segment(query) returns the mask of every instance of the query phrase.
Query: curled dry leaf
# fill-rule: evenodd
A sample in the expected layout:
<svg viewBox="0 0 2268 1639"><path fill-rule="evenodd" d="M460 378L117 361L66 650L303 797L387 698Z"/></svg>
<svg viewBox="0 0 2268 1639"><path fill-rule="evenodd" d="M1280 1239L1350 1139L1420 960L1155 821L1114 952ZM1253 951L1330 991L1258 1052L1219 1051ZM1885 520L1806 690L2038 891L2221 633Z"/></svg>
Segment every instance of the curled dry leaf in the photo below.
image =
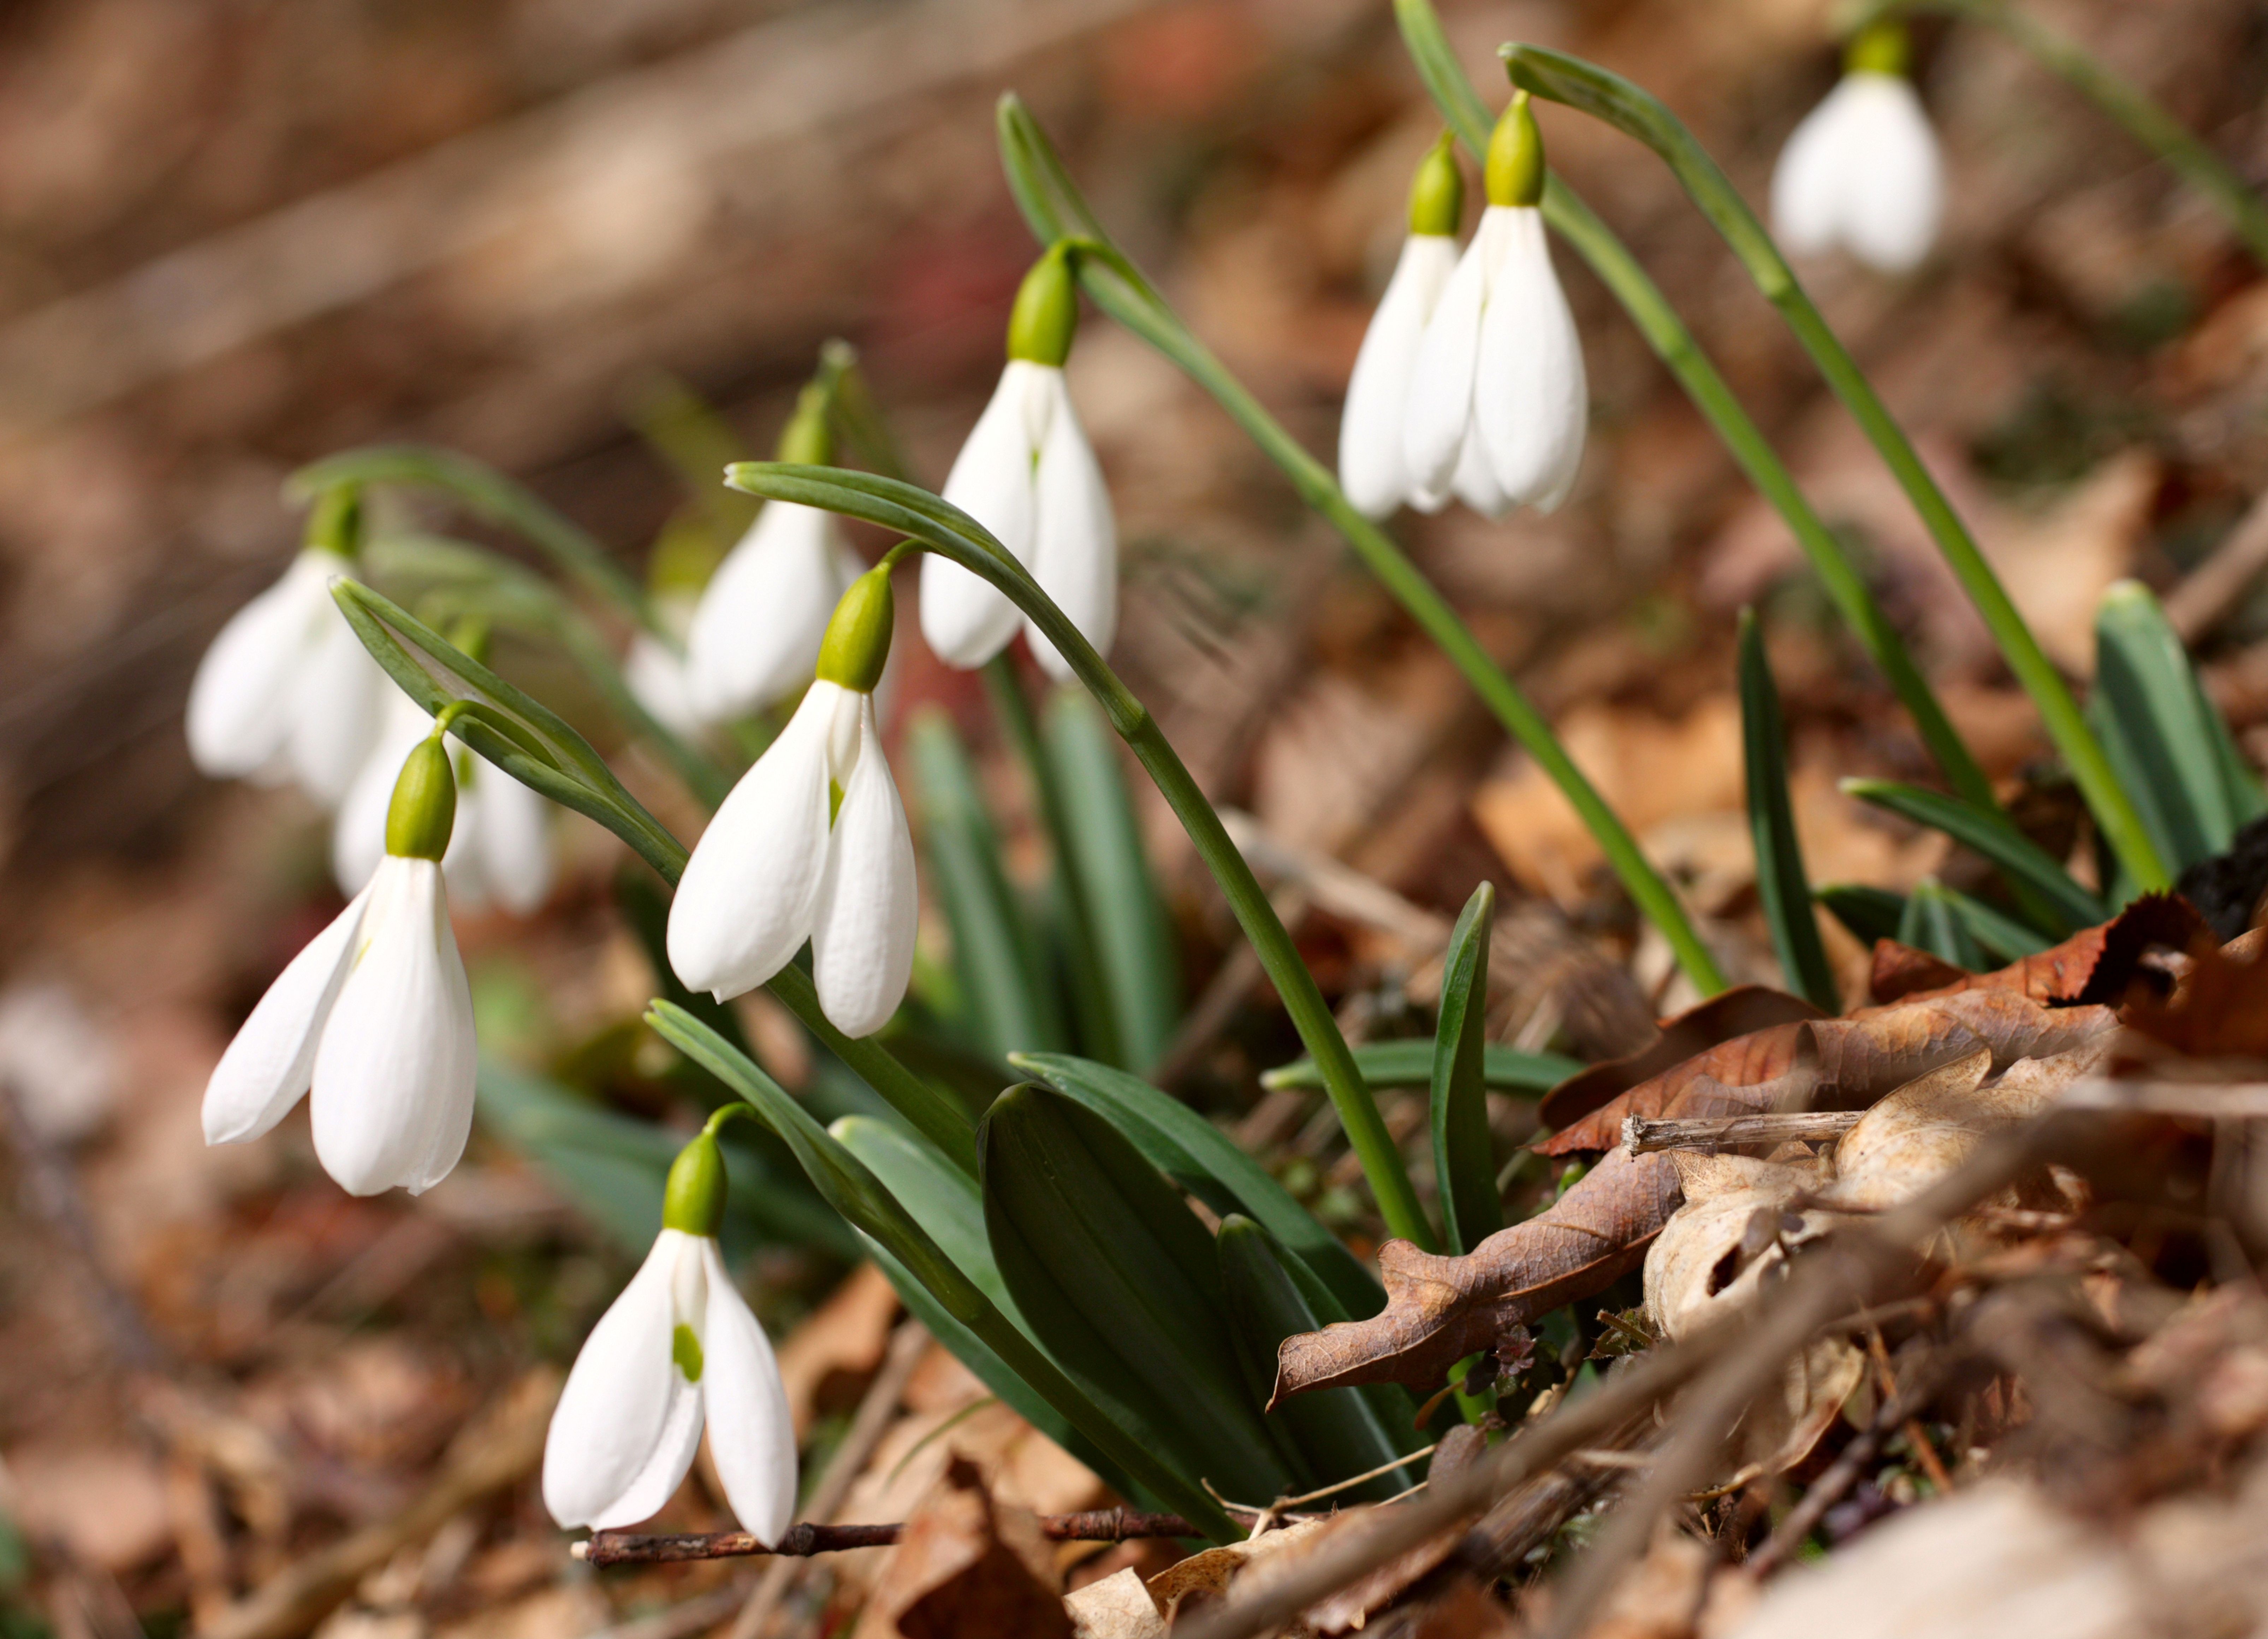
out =
<svg viewBox="0 0 2268 1639"><path fill-rule="evenodd" d="M1061 1572L1033 1514L996 1502L976 1465L957 1456L906 1523L857 1628L858 1639L986 1639L1010 1634L1037 1639L1069 1639L1073 1628L1061 1596Z"/></svg>
<svg viewBox="0 0 2268 1639"><path fill-rule="evenodd" d="M1166 1620L1138 1571L1130 1566L1067 1595L1064 1602L1073 1639L1164 1639L1168 1631Z"/></svg>

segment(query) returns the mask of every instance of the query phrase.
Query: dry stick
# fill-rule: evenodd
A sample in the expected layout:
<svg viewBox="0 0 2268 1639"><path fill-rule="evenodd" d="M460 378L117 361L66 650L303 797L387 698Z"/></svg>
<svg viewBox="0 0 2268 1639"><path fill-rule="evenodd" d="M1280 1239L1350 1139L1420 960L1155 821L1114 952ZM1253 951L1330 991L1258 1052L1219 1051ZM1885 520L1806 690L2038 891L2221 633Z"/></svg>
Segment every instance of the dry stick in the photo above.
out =
<svg viewBox="0 0 2268 1639"><path fill-rule="evenodd" d="M1903 1429L1914 1456L1940 1495L1949 1494L1954 1482L1918 1418L1910 1416L1904 1421ZM1896 1396L1896 1377L1879 1328L1868 1327L1867 1333L1868 1345L1886 1400Z"/></svg>
<svg viewBox="0 0 2268 1639"><path fill-rule="evenodd" d="M897 1543L903 1530L902 1522L828 1525L805 1522L789 1527L777 1546L767 1546L747 1532L663 1535L602 1532L579 1545L578 1557L596 1567L633 1563L665 1563L766 1555L793 1559ZM1204 1533L1179 1515L1143 1513L1116 1508L1037 1517L1041 1533L1047 1540L1112 1543L1148 1539L1197 1539Z"/></svg>
<svg viewBox="0 0 2268 1639"><path fill-rule="evenodd" d="M2268 571L2268 494L2257 500L2210 556L2169 593L2162 607L2168 622L2185 644L2192 644L2229 615L2253 582Z"/></svg>
<svg viewBox="0 0 2268 1639"><path fill-rule="evenodd" d="M1734 1378L1752 1396L1815 1330L1837 1318L1854 1279L1867 1284L1918 1256L1914 1249L1937 1229L2012 1179L2069 1133L2075 1119L2059 1111L2023 1127L1988 1137L1961 1170L1911 1202L1848 1232L1796 1265L1785 1286L1757 1311L1734 1316L1641 1359L1594 1391L1540 1419L1484 1459L1435 1486L1414 1503L1381 1510L1361 1526L1347 1528L1335 1552L1286 1575L1266 1589L1205 1613L1177 1639L1245 1639L1283 1624L1318 1599L1483 1509L1509 1488L1549 1469L1572 1451L1602 1443L1609 1430L1706 1370L1703 1394ZM1650 1539L1653 1518L1670 1502L1695 1488L1690 1476L1714 1453L1714 1443L1697 1460L1671 1449L1613 1519L1556 1605L1555 1634L1576 1633L1607 1587Z"/></svg>
<svg viewBox="0 0 2268 1639"><path fill-rule="evenodd" d="M815 1520L828 1519L841 1507L853 1483L871 1458L932 1339L922 1322L908 1318L892 1333L882 1364L857 1409L853 1420L814 1490L805 1513ZM795 1560L781 1558L769 1564L733 1626L731 1639L757 1639L796 1580L801 1567Z"/></svg>
<svg viewBox="0 0 2268 1639"><path fill-rule="evenodd" d="M1762 1548L1747 1561L1746 1569L1757 1579L1768 1576L1799 1549L1831 1507L1850 1489L1892 1429L1911 1421L1938 1383L1940 1373L1926 1364L1914 1384L1898 1395L1886 1397L1869 1427L1856 1436L1787 1514Z"/></svg>
<svg viewBox="0 0 2268 1639"><path fill-rule="evenodd" d="M1755 1114L1726 1118L1655 1119L1631 1116L1623 1123L1623 1145L1632 1155L1680 1148L1715 1150L1748 1145L1774 1145L1787 1141L1833 1141L1850 1131L1860 1120L1862 1111L1812 1111Z"/></svg>

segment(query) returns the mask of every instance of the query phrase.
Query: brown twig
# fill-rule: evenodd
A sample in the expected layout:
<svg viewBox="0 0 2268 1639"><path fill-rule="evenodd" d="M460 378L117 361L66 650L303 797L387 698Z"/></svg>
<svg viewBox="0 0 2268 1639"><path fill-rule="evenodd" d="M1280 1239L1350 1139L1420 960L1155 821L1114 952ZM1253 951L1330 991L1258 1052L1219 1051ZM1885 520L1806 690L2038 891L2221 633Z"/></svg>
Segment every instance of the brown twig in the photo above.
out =
<svg viewBox="0 0 2268 1639"><path fill-rule="evenodd" d="M1625 1118L1623 1129L1623 1145L1632 1155L1678 1148L1695 1148L1712 1151L1750 1145L1775 1145L1788 1141L1833 1141L1855 1126L1864 1112L1827 1111L1767 1113L1722 1118L1671 1119Z"/></svg>
<svg viewBox="0 0 2268 1639"><path fill-rule="evenodd" d="M1910 1416L1904 1420L1903 1431L1916 1459L1941 1496L1952 1491L1952 1480L1918 1418ZM1884 1400L1896 1397L1896 1384L1887 1348L1878 1328L1869 1327L1867 1333L1869 1351L1875 1365Z"/></svg>
<svg viewBox="0 0 2268 1639"><path fill-rule="evenodd" d="M789 1527L777 1545L768 1547L746 1532L647 1536L622 1532L601 1532L572 1547L573 1556L596 1567L636 1563L664 1563L765 1555L797 1558L896 1543L903 1528L902 1522L827 1525L806 1521ZM1138 1539L1197 1538L1204 1533L1179 1515L1143 1513L1124 1510L1098 1510L1039 1517L1038 1526L1047 1540L1116 1543Z"/></svg>
<svg viewBox="0 0 2268 1639"><path fill-rule="evenodd" d="M1911 1386L1895 1396L1886 1396L1870 1425L1853 1437L1790 1510L1762 1548L1746 1561L1749 1572L1761 1580L1790 1558L1861 1474L1891 1430L1910 1421L1935 1386L1939 1374L1926 1366Z"/></svg>
<svg viewBox="0 0 2268 1639"><path fill-rule="evenodd" d="M2168 594L2162 605L2166 619L2185 643L2193 643L2233 610L2253 581L2268 570L2268 495L2256 501L2212 553Z"/></svg>

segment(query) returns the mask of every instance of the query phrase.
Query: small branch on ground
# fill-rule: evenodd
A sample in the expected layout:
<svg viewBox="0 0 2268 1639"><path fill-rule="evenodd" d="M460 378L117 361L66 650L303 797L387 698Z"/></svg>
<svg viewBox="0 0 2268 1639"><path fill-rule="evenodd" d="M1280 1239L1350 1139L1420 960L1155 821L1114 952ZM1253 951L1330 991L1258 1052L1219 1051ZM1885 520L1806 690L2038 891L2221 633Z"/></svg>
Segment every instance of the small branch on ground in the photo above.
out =
<svg viewBox="0 0 2268 1639"><path fill-rule="evenodd" d="M895 1544L902 1530L902 1522L825 1525L804 1521L787 1529L777 1545L769 1547L745 1532L649 1536L607 1530L571 1547L572 1556L594 1566L673 1562L762 1555L801 1557ZM1113 1543L1147 1539L1193 1539L1204 1533L1179 1515L1140 1513L1123 1510L1100 1510L1038 1517L1042 1534L1049 1540Z"/></svg>
<svg viewBox="0 0 2268 1639"><path fill-rule="evenodd" d="M1776 1145L1789 1141L1832 1142L1856 1126L1863 1111L1811 1111L1768 1113L1723 1118L1671 1119L1625 1118L1623 1129L1623 1146L1633 1155L1679 1148L1692 1148L1712 1151L1752 1145Z"/></svg>

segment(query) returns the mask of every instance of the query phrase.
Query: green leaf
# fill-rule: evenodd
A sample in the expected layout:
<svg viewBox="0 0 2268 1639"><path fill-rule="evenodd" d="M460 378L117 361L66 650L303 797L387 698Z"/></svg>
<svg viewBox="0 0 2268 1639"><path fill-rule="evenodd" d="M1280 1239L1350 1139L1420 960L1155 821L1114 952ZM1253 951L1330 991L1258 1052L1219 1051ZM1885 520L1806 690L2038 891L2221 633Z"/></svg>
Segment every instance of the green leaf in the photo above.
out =
<svg viewBox="0 0 2268 1639"><path fill-rule="evenodd" d="M1322 1321L1308 1305L1290 1268L1297 1262L1262 1226L1240 1214L1223 1218L1214 1243L1238 1358L1254 1400L1264 1405L1273 1393L1278 1350L1285 1337L1320 1330ZM1409 1449L1395 1441L1387 1424L1359 1389L1339 1388L1293 1395L1268 1417L1284 1425L1289 1439L1326 1482L1377 1469ZM1398 1468L1346 1494L1351 1499L1381 1501L1416 1484L1417 1473Z"/></svg>
<svg viewBox="0 0 2268 1639"><path fill-rule="evenodd" d="M1256 1220L1299 1258L1330 1294L1331 1319L1366 1319L1384 1307L1385 1293L1369 1270L1257 1163L1204 1118L1174 1097L1122 1070L1064 1055L1017 1054L1011 1059L1015 1069L1039 1078L1110 1123L1156 1167L1219 1215L1239 1211Z"/></svg>
<svg viewBox="0 0 2268 1639"><path fill-rule="evenodd" d="M1907 897L1897 934L1900 942L1927 952L1958 967L1972 971L1981 971L1986 964L1975 940L1948 892L1934 878L1924 878Z"/></svg>
<svg viewBox="0 0 2268 1639"><path fill-rule="evenodd" d="M1541 1094L1585 1067L1582 1061L1561 1054L1531 1052L1499 1044L1487 1044L1483 1055L1483 1079L1490 1090ZM1414 1039L1366 1043L1351 1049L1366 1082L1373 1087L1429 1087L1434 1051L1432 1041ZM1320 1089L1323 1083L1314 1061L1303 1058L1262 1073L1262 1084L1268 1089Z"/></svg>
<svg viewBox="0 0 2268 1639"><path fill-rule="evenodd" d="M1119 765L1116 742L1090 698L1079 689L1057 689L1045 709L1044 752L1063 796L1070 861L1082 888L1117 1035L1121 1066L1139 1074L1161 1058L1173 1039L1182 1010L1182 982L1174 932L1143 847L1138 820Z"/></svg>
<svg viewBox="0 0 2268 1639"><path fill-rule="evenodd" d="M2006 963L2049 949L2050 942L2045 937L2000 912L1956 890L1943 887L1940 890L1964 927L1984 954Z"/></svg>
<svg viewBox="0 0 2268 1639"><path fill-rule="evenodd" d="M981 1182L993 1257L1027 1325L1069 1373L1102 1403L1122 1406L1183 1473L1204 1477L1224 1496L1270 1499L1307 1478L1287 1459L1246 1389L1231 1339L1217 1261L1209 1238L1176 1190L1107 1121L1050 1088L1027 1082L1003 1092L980 1127Z"/></svg>
<svg viewBox="0 0 2268 1639"><path fill-rule="evenodd" d="M2013 881L2036 891L2060 924L2051 931L2064 935L2106 919L2105 907L2043 851L1999 817L1986 815L1957 798L1893 781L1848 779L1841 784L1842 791L1918 823L1940 830L1995 864Z"/></svg>
<svg viewBox="0 0 2268 1639"><path fill-rule="evenodd" d="M952 936L954 963L972 1015L969 1022L976 1041L1001 1059L1020 1049L1060 1049L1067 1041L1061 1010L1030 919L1002 870L1000 842L979 794L974 768L947 716L928 707L914 714L907 731L924 853Z"/></svg>
<svg viewBox="0 0 2268 1639"><path fill-rule="evenodd" d="M1493 886L1484 881L1475 890L1455 925L1445 957L1430 1087L1431 1130L1447 1251L1466 1253L1504 1225L1488 1119L1483 1068L1489 958L1494 906Z"/></svg>
<svg viewBox="0 0 2268 1639"><path fill-rule="evenodd" d="M1756 855L1756 877L1762 911L1789 987L1831 1015L1841 1009L1841 993L1820 935L1789 796L1786 735L1778 691L1754 610L1742 610L1739 628L1739 670L1748 808Z"/></svg>
<svg viewBox="0 0 2268 1639"><path fill-rule="evenodd" d="M1242 1532L1193 1477L1202 1467L1182 1470L1167 1460L1145 1423L1108 1412L1027 1335L951 1258L871 1171L762 1070L681 1008L657 1001L647 1016L658 1033L733 1089L789 1146L814 1185L849 1223L895 1258L906 1278L919 1284L946 1314L980 1339L1004 1363L1097 1446L1108 1460L1217 1541L1233 1540Z"/></svg>

